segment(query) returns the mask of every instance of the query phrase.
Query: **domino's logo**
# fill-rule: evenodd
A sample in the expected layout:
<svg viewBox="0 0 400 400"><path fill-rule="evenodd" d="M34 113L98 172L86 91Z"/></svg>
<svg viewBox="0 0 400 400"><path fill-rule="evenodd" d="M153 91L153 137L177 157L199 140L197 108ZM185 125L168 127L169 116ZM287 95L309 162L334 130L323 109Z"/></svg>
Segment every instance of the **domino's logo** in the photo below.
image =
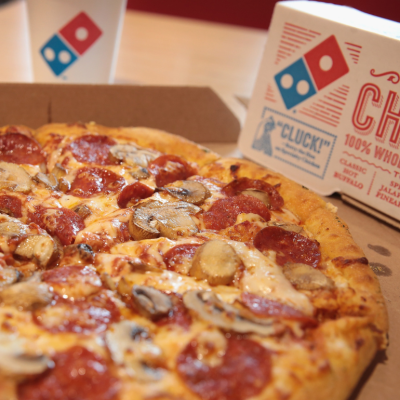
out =
<svg viewBox="0 0 400 400"><path fill-rule="evenodd" d="M103 32L84 11L78 14L64 26L53 36L48 40L40 50L42 57L56 76L58 76L74 63L99 39Z"/></svg>
<svg viewBox="0 0 400 400"><path fill-rule="evenodd" d="M316 94L316 93L340 78L349 72L349 68L342 53L338 43L334 35L332 35L315 47L306 53L299 59L275 75L274 78L287 109L290 109Z"/></svg>

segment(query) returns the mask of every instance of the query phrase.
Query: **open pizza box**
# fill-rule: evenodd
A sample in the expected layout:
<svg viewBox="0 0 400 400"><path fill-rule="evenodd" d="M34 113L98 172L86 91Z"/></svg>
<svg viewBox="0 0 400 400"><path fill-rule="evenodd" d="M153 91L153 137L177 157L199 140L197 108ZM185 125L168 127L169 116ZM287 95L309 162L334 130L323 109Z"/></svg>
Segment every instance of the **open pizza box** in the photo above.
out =
<svg viewBox="0 0 400 400"><path fill-rule="evenodd" d="M236 144L239 135L240 125L237 119L212 90L208 88L178 87L146 87L140 86L13 84L0 84L0 125L13 124L22 124L35 128L50 122L86 122L93 121L108 126L145 126L164 130L181 135L191 140L204 144L225 156L238 155ZM398 399L399 394L400 348L400 288L400 233L397 229L342 201L339 196L335 195L325 199L338 207L338 215L347 222L356 241L363 249L380 281L389 312L390 330L390 344L387 352L380 352L365 373L361 381L350 398L352 400Z"/></svg>

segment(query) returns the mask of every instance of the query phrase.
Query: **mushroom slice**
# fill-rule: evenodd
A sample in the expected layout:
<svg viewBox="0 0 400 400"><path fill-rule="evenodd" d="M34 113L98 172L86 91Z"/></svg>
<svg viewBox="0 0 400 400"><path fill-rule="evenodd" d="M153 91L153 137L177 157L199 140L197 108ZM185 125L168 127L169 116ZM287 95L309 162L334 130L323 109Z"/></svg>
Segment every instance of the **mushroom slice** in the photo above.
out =
<svg viewBox="0 0 400 400"><path fill-rule="evenodd" d="M38 172L32 179L39 184L43 185L46 188L52 190L57 190L58 188L58 180L54 174L53 173L47 174L41 173L43 172Z"/></svg>
<svg viewBox="0 0 400 400"><path fill-rule="evenodd" d="M53 167L52 174L58 179L60 179L64 177L67 173L67 169L59 163L56 163L54 169Z"/></svg>
<svg viewBox="0 0 400 400"><path fill-rule="evenodd" d="M12 354L2 354L0 358L0 370L4 371L6 374L17 375L34 375L42 373L52 365L52 361L47 357L43 355L36 355L20 354L16 355Z"/></svg>
<svg viewBox="0 0 400 400"><path fill-rule="evenodd" d="M123 275L122 277L118 282L117 287L116 285L116 290L120 295L124 297L131 296L132 294L132 285L128 283L128 282Z"/></svg>
<svg viewBox="0 0 400 400"><path fill-rule="evenodd" d="M171 300L169 296L154 288L149 286L138 285L134 285L132 289L132 298L134 303L138 309L141 314L152 320L156 320L167 315L171 311L173 306Z"/></svg>
<svg viewBox="0 0 400 400"><path fill-rule="evenodd" d="M40 282L38 282L34 281L28 281L20 282L4 288L0 292L0 298L5 305L13 306L24 310L31 311L48 305L52 299L52 295L47 284Z"/></svg>
<svg viewBox="0 0 400 400"><path fill-rule="evenodd" d="M57 245L53 239L49 236L45 235L30 235L23 241L18 245L14 253L14 254L27 259L36 259L40 267L45 267L50 264L61 255Z"/></svg>
<svg viewBox="0 0 400 400"><path fill-rule="evenodd" d="M156 238L160 236L175 240L182 237L192 235L196 233L198 229L190 214L194 214L200 211L200 208L190 203L182 202L162 203L158 201L149 201L144 203L140 203L135 209L133 214L129 222L129 229L130 233L135 240L139 240Z"/></svg>
<svg viewBox="0 0 400 400"><path fill-rule="evenodd" d="M86 264L92 264L94 261L94 253L90 245L83 243L79 243L81 244L74 244L64 247L64 257L72 258L78 262L81 261Z"/></svg>
<svg viewBox="0 0 400 400"><path fill-rule="evenodd" d="M103 272L102 274L101 272L100 278L102 282L103 286L110 290L115 291L117 290L117 288L116 284L112 278L107 272Z"/></svg>
<svg viewBox="0 0 400 400"><path fill-rule="evenodd" d="M129 375L140 381L147 382L156 381L162 378L164 370L158 366L162 363L162 350L152 342L150 336L148 329L139 325L132 321L124 320L110 325L105 335L105 341L113 360L116 364L123 365Z"/></svg>
<svg viewBox="0 0 400 400"><path fill-rule="evenodd" d="M241 261L232 246L221 240L212 240L205 243L198 248L194 256L191 267L188 274L199 279L206 279L210 285L227 285L232 282L236 272L241 265Z"/></svg>
<svg viewBox="0 0 400 400"><path fill-rule="evenodd" d="M151 239L159 237L160 233L155 226L157 222L154 218L153 214L157 207L161 207L162 203L155 201L148 201L150 202L140 203L136 206L133 214L129 222L129 231L132 237L136 240Z"/></svg>
<svg viewBox="0 0 400 400"><path fill-rule="evenodd" d="M42 373L48 368L53 366L53 362L46 356L39 354L29 354L25 352L22 340L14 335L9 335L0 333L0 370L2 374L9 376L34 375Z"/></svg>
<svg viewBox="0 0 400 400"><path fill-rule="evenodd" d="M145 262L139 258L134 258L127 260L127 264L130 266L130 270L131 272L135 272L142 273L152 271L158 271L158 272L162 271L162 268L160 268L154 265L149 264Z"/></svg>
<svg viewBox="0 0 400 400"><path fill-rule="evenodd" d="M197 290L199 291L186 291L183 296L183 301L186 307L197 313L199 317L211 323L220 328L227 330L232 330L241 333L256 333L264 336L268 336L280 333L284 330L284 326L272 318L259 318L255 317L248 311L239 309L218 299L214 292Z"/></svg>
<svg viewBox="0 0 400 400"><path fill-rule="evenodd" d="M58 189L64 193L70 190L71 185L69 181L65 178L68 172L66 168L59 163L56 163L50 175L53 175L58 181Z"/></svg>
<svg viewBox="0 0 400 400"><path fill-rule="evenodd" d="M134 178L138 180L147 179L150 177L150 173L148 172L147 168L141 167L137 167L130 171L129 170L129 174Z"/></svg>
<svg viewBox="0 0 400 400"><path fill-rule="evenodd" d="M269 226L273 226L281 228L287 230L285 231L290 231L304 235L305 233L302 227L298 225L292 223L288 223L283 221L271 221L267 222L268 227Z"/></svg>
<svg viewBox="0 0 400 400"><path fill-rule="evenodd" d="M0 189L7 189L12 190L16 192L28 193L32 187L32 183L30 175L21 167L16 164L4 162L0 162Z"/></svg>
<svg viewBox="0 0 400 400"><path fill-rule="evenodd" d="M300 290L333 289L335 285L334 284L333 280L325 275L320 271L308 265L300 263L286 263L283 267L283 272L285 276L291 283L296 289Z"/></svg>
<svg viewBox="0 0 400 400"><path fill-rule="evenodd" d="M249 189L242 191L241 194L246 195L248 195L256 198L260 200L269 208L270 208L271 204L270 198L268 194L268 193L265 192L260 190L254 189Z"/></svg>
<svg viewBox="0 0 400 400"><path fill-rule="evenodd" d="M138 165L138 166L146 168L149 162L155 159L157 157L152 153L143 149L139 149L135 146L131 144L118 144L110 148L110 153L113 158L119 161L124 162L129 165L134 166Z"/></svg>
<svg viewBox="0 0 400 400"><path fill-rule="evenodd" d="M202 203L207 198L211 196L210 192L204 185L199 182L193 181L176 181L166 187L157 188L159 190L163 190L167 191L170 195L183 201L198 205Z"/></svg>
<svg viewBox="0 0 400 400"><path fill-rule="evenodd" d="M5 267L7 268L0 269L0 288L6 286L10 285L17 282L20 278L21 277L21 273L17 270L15 268L9 267Z"/></svg>
<svg viewBox="0 0 400 400"><path fill-rule="evenodd" d="M26 226L21 223L20 221L16 220L11 220L0 223L0 235L11 237L26 234Z"/></svg>
<svg viewBox="0 0 400 400"><path fill-rule="evenodd" d="M182 207L176 206L178 207L169 207L161 208L154 216L158 223L157 226L160 233L160 236L175 240L183 237L190 236L198 232L198 228L188 212Z"/></svg>
<svg viewBox="0 0 400 400"><path fill-rule="evenodd" d="M59 181L59 190L65 193L70 190L71 186L70 182L66 179L64 178L60 178Z"/></svg>
<svg viewBox="0 0 400 400"><path fill-rule="evenodd" d="M72 209L72 211L74 211L76 213L84 220L89 217L92 213L91 209L86 205L84 204L80 204Z"/></svg>

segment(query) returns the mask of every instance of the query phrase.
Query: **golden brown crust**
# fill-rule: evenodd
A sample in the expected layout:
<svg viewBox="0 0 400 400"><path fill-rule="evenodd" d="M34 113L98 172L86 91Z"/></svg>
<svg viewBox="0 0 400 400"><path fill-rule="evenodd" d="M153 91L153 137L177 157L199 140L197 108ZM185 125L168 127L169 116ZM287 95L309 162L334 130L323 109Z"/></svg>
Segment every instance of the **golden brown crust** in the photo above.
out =
<svg viewBox="0 0 400 400"><path fill-rule="evenodd" d="M216 178L228 183L234 179L243 177L247 177L253 179L261 179L273 185L279 185L279 192L284 199L285 203L285 207L293 212L303 221L308 217L313 210L324 207L325 203L322 199L310 191L280 174L258 165L250 161L246 160L231 158L224 158L204 167L199 173L204 176Z"/></svg>
<svg viewBox="0 0 400 400"><path fill-rule="evenodd" d="M110 128L92 123L88 124L75 124L71 125L63 124L50 124L40 127L35 133L36 139L43 145L52 141L52 134L56 133L63 136L76 137L88 134L94 134L107 135L116 139L134 142L140 146L153 149L168 154L172 154L180 156L188 161L196 162L200 166L210 163L220 158L220 156L213 152L182 137L179 137L160 130L139 127L131 128Z"/></svg>
<svg viewBox="0 0 400 400"><path fill-rule="evenodd" d="M313 340L315 347L308 359L301 355L296 358L291 354L284 355L279 361L282 367L291 371L291 381L288 386L293 390L290 399L299 400L322 400L326 399L339 400L347 398L363 373L364 369L371 361L377 349L375 337L371 331L366 320L351 318L345 318L337 321L331 321L321 325L315 333Z"/></svg>
<svg viewBox="0 0 400 400"><path fill-rule="evenodd" d="M22 125L5 125L7 126L0 127L0 135L6 134L9 133L15 133L17 132L21 134L25 135L29 137L33 137L33 130L30 128L26 126Z"/></svg>

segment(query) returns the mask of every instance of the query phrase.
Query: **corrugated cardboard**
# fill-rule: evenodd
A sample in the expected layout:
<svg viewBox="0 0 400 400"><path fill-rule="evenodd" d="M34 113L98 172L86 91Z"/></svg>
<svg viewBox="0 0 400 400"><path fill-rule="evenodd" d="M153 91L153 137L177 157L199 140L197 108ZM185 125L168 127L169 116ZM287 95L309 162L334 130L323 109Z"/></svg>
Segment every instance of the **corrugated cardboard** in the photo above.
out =
<svg viewBox="0 0 400 400"><path fill-rule="evenodd" d="M323 195L340 192L395 219L400 220L400 112L399 105L400 83L400 24L366 14L352 8L309 1L289 1L276 4L266 46L244 128L240 136L239 148L247 156L273 169L277 169L297 181Z"/></svg>
<svg viewBox="0 0 400 400"><path fill-rule="evenodd" d="M107 126L143 126L165 130L181 135L198 142L231 142L237 140L240 128L239 122L222 101L211 89L199 87L165 87L109 85L68 85L46 84L0 84L0 125L11 124L22 124L35 128L47 123L56 122L94 121Z"/></svg>
<svg viewBox="0 0 400 400"><path fill-rule="evenodd" d="M13 84L0 84L0 125L11 124L25 124L34 128L49 122L60 122L93 121L110 126L149 126L179 134L197 142L216 142L208 146L213 150L217 150L224 156L231 155L239 130L238 121L210 88L147 87L113 86ZM348 223L352 234L357 243L363 248L380 281L389 312L390 326L390 344L387 352L380 352L365 373L349 400L398 400L400 390L400 381L399 377L400 365L400 235L399 231L349 205L345 204L337 197L330 197L325 199L338 207L338 215Z"/></svg>

